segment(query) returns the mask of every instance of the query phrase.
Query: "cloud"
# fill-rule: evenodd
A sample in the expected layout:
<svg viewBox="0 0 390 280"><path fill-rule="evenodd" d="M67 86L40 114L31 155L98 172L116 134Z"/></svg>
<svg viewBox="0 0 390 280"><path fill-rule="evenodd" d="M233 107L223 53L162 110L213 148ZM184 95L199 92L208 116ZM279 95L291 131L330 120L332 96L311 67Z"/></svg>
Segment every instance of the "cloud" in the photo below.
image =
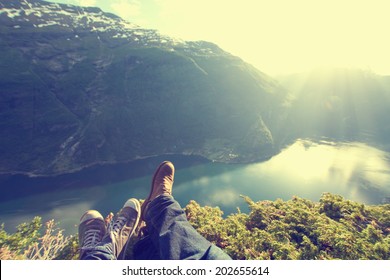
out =
<svg viewBox="0 0 390 280"><path fill-rule="evenodd" d="M236 190L228 189L218 189L220 190L213 192L215 193L208 193L209 197L208 199L210 204L214 205L229 206L236 206L241 199L240 194L235 191Z"/></svg>
<svg viewBox="0 0 390 280"><path fill-rule="evenodd" d="M113 2L110 6L111 8L116 14L125 19L132 19L132 17L136 17L140 15L141 11L140 10L141 5L139 1L137 0L116 0L118 1L113 1Z"/></svg>

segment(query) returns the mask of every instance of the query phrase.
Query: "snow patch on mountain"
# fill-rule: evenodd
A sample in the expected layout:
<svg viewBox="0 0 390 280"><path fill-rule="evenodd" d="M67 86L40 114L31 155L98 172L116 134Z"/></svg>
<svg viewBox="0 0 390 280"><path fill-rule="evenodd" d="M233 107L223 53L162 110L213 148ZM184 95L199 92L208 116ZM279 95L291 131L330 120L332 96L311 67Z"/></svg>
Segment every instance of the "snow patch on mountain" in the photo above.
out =
<svg viewBox="0 0 390 280"><path fill-rule="evenodd" d="M188 42L160 34L157 30L144 29L139 26L110 13L106 13L98 8L73 6L73 5L53 3L37 0L0 0L0 25L4 24L9 26L14 30L25 30L29 28L38 28L44 31L51 31L55 26L63 28L63 32L72 32L82 39L81 33L91 33L96 34L99 40L104 36L116 40L123 40L129 43L142 46L159 47L163 47L170 50L179 48L184 51L196 55L220 55L225 53L215 45L210 45L199 48L199 42Z"/></svg>

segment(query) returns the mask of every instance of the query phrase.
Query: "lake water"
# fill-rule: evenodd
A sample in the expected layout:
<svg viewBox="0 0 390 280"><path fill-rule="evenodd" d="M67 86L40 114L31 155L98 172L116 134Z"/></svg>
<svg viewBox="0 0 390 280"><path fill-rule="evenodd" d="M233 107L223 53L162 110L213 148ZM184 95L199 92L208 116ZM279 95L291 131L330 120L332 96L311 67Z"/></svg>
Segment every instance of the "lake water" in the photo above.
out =
<svg viewBox="0 0 390 280"><path fill-rule="evenodd" d="M229 164L211 163L194 157L174 156L152 158L127 164L94 168L77 174L61 176L53 178L26 178L15 176L0 181L3 197L0 203L0 222L5 224L6 231L14 231L15 225L30 220L37 215L42 216L44 221L53 218L60 223L60 227L65 228L67 234L75 234L80 216L88 209L97 209L105 216L111 211L115 213L120 209L127 198L134 197L143 199L148 195L152 176L157 164L165 159L172 160L176 167L176 174L173 194L183 207L191 200L195 200L202 205L218 206L227 214L236 212L238 206L242 212L247 212L248 208L240 195L250 196L254 201L262 200L289 199L295 195L317 201L323 192L330 192L341 195L348 199L369 204L381 204L386 197L390 197L390 158L388 153L362 143L336 143L329 141L299 140L266 162L249 164ZM15 199L15 193L20 197Z"/></svg>

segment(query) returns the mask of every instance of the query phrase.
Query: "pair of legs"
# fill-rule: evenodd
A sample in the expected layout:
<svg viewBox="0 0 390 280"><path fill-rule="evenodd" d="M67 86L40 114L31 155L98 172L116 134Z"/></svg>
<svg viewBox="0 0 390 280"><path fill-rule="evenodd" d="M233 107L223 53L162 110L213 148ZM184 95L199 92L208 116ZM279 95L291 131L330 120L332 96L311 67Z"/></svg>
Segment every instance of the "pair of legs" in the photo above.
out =
<svg viewBox="0 0 390 280"><path fill-rule="evenodd" d="M133 248L133 255L135 259L231 259L227 254L204 238L190 225L182 208L172 196L172 188L174 177L174 165L170 162L163 162L157 169L153 177L151 191L141 208L138 200L133 198L126 201L123 207L107 227L101 214L94 210L87 211L81 218L79 227L80 251L80 259L124 259L129 240L141 223L145 223L145 236L136 243Z"/></svg>

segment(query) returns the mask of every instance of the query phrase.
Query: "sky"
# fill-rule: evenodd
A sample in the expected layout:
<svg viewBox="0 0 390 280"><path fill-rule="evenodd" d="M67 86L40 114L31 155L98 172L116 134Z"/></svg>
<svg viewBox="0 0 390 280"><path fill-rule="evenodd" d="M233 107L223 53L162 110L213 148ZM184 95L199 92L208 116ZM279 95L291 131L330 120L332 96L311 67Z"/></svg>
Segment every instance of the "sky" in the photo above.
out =
<svg viewBox="0 0 390 280"><path fill-rule="evenodd" d="M160 33L185 40L203 40L215 43L232 54L240 57L269 75L280 75L305 71L320 67L358 67L384 75L390 75L390 1L386 0L228 0L48 0L54 2L99 7L104 11L114 13L131 22L146 28L158 29Z"/></svg>

